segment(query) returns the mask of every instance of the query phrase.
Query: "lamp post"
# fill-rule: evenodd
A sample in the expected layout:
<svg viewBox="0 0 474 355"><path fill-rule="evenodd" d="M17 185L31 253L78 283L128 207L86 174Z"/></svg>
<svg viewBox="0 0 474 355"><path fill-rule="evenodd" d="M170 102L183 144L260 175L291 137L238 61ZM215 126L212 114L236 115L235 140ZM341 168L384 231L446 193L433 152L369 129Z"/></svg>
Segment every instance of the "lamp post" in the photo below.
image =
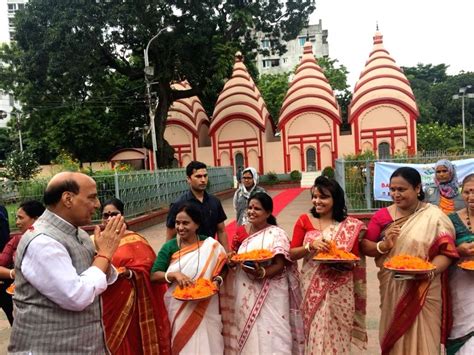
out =
<svg viewBox="0 0 474 355"><path fill-rule="evenodd" d="M173 26L168 26L159 30L157 34L153 37L149 41L144 52L144 56L145 66L144 70L146 85L147 94L149 107L149 111L150 125L152 137L153 161L153 170L157 170L157 161L156 157L157 145L156 137L155 120L155 113L159 103L158 97L153 105L151 94L151 84L150 80L154 75L154 67L149 65L149 60L148 51L151 43L164 31L169 32L173 30Z"/></svg>
<svg viewBox="0 0 474 355"><path fill-rule="evenodd" d="M453 98L458 100L460 96L461 98L462 112L462 144L464 151L466 147L465 138L465 99L467 91L472 88L472 85L468 85L459 89L459 95L454 95ZM474 95L470 94L468 94L468 98L470 98L474 97Z"/></svg>

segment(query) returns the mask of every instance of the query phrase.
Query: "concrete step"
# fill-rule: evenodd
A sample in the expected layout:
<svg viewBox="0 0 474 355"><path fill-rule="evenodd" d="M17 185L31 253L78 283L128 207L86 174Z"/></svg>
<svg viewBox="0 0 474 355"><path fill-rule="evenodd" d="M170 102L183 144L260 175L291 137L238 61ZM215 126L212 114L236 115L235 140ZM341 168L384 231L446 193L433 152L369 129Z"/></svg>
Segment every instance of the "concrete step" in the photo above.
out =
<svg viewBox="0 0 474 355"><path fill-rule="evenodd" d="M321 171L315 171L313 172L302 172L301 187L309 187L313 186L314 182L317 177L321 175Z"/></svg>

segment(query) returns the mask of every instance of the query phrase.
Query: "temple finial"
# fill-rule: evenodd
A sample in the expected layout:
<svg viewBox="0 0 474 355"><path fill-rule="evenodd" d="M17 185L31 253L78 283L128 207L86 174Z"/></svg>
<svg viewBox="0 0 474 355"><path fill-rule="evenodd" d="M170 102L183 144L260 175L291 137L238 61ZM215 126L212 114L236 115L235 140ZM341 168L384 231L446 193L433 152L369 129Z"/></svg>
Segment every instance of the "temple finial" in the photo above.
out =
<svg viewBox="0 0 474 355"><path fill-rule="evenodd" d="M379 31L379 28L378 21L376 21L376 31Z"/></svg>

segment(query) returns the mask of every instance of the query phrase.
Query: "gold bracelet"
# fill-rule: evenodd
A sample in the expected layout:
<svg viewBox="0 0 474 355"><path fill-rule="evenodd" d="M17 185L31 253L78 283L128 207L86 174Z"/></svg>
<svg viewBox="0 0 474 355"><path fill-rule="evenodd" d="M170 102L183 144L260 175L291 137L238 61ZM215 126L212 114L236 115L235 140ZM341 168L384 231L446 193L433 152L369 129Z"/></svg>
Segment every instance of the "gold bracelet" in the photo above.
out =
<svg viewBox="0 0 474 355"><path fill-rule="evenodd" d="M266 275L266 269L263 267L262 266L259 270L259 271L262 270L262 275L258 277L260 278L258 279L264 279Z"/></svg>

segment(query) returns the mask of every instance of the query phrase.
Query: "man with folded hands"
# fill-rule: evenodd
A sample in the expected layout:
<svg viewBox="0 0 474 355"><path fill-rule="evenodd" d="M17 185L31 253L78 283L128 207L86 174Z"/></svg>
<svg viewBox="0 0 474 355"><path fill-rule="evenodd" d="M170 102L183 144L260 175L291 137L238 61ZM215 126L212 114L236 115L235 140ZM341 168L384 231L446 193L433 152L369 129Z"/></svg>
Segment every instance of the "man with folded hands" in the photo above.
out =
<svg viewBox="0 0 474 355"><path fill-rule="evenodd" d="M44 194L44 202L47 208L44 213L23 236L18 246L15 264L15 282L16 286L14 298L15 309L13 326L8 350L9 354L47 354L108 353L104 338L101 309L99 296L117 277L117 272L109 263L125 230L123 216L112 217L103 232L97 227L95 231L95 246L86 232L78 227L90 224L95 211L100 205L95 181L85 174L70 172L63 172L54 176L48 184Z"/></svg>

